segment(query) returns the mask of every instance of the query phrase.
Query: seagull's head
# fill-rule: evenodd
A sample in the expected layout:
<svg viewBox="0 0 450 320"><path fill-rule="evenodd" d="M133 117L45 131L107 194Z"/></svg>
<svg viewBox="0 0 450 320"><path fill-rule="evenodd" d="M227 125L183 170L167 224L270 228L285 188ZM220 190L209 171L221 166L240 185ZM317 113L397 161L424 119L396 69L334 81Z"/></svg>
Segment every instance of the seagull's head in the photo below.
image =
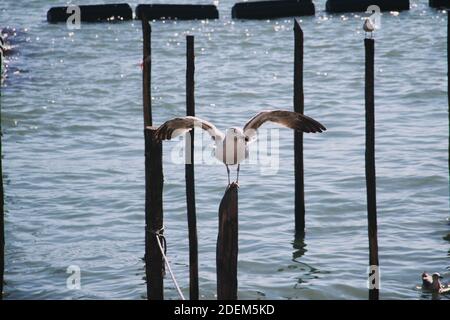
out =
<svg viewBox="0 0 450 320"><path fill-rule="evenodd" d="M433 273L432 276L433 281L440 281L438 280L444 278L438 273Z"/></svg>
<svg viewBox="0 0 450 320"><path fill-rule="evenodd" d="M242 129L237 127L231 127L233 128L229 128L226 132L226 136L233 139L235 138L239 139L243 139L243 140L247 141L247 138L244 133Z"/></svg>

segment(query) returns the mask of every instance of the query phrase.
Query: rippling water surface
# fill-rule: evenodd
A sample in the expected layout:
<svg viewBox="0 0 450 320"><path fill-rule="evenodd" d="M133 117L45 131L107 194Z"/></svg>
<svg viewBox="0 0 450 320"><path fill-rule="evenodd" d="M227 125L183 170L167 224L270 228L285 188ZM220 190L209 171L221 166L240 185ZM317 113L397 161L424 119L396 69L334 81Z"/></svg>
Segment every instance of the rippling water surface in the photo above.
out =
<svg viewBox="0 0 450 320"><path fill-rule="evenodd" d="M142 124L141 71L142 38L140 21L105 24L83 24L81 30L68 30L64 24L50 25L44 20L50 4L44 1L5 0L0 5L0 27L16 28L17 36L10 37L16 52L8 60L9 70L1 98L6 199L6 299L143 299L146 294L144 275L144 158ZM251 164L242 167L239 200L239 298L244 299L367 299L368 248L364 167L364 52L361 14L328 15L324 12L325 0L316 1L317 16L300 18L305 35L305 113L323 122L329 130L323 134L305 136L306 234L304 241L294 241L293 136L288 130L280 131L280 167L276 175ZM383 299L430 299L416 289L422 271L440 272L449 279L449 235L448 124L446 45L447 14L428 8L427 1L413 0L410 12L383 15L381 29L376 35L376 115L379 239ZM242 124L261 109L292 108L293 50L293 19L234 21L230 18L231 1L219 2L221 18L217 21L153 22L153 116L156 124L185 113L185 34L196 35L196 114L217 124L221 129ZM226 171L222 165L196 165L200 287L202 298L216 298L215 251L218 206L226 185ZM184 167L170 162L171 143L165 143L164 212L169 255L183 291L188 295L188 252L185 199ZM81 268L82 290L66 289L66 267L77 264ZM167 298L178 299L169 277L165 282ZM79 4L97 3L89 0Z"/></svg>

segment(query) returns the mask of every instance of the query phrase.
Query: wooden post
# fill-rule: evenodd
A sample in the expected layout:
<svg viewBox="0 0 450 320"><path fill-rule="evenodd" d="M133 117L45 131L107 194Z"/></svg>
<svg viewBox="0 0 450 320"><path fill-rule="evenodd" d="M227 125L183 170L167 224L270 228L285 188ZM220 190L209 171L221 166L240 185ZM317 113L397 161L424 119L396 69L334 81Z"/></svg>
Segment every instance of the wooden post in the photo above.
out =
<svg viewBox="0 0 450 320"><path fill-rule="evenodd" d="M301 237L305 232L305 210L304 187L304 174L303 151L303 132L295 131L294 136L294 143L295 179L295 228L296 236ZM295 40L294 57L294 111L303 114L304 112L303 72L303 32L296 18L294 21L294 36Z"/></svg>
<svg viewBox="0 0 450 320"><path fill-rule="evenodd" d="M146 269L147 291L147 298L150 300L160 300L164 299L164 286L163 282L164 264L163 257L157 242L156 233L160 231L162 234L163 222L163 186L162 149L162 142L155 139L156 128L150 127L145 128L145 171L146 187L145 216L146 229L145 254Z"/></svg>
<svg viewBox="0 0 450 320"><path fill-rule="evenodd" d="M365 98L366 120L366 141L365 162L367 197L368 223L369 253L369 263L371 272L369 275L369 300L379 300L379 269L378 251L377 228L376 184L375 159L375 124L374 81L374 39L365 39L365 84Z"/></svg>
<svg viewBox="0 0 450 320"><path fill-rule="evenodd" d="M194 158L194 128L190 132L190 139L186 139L186 155L187 155L185 167L186 183L187 213L189 240L189 258L190 280L190 300L199 300L198 265L198 250L197 231L196 212L195 193ZM186 80L186 112L187 116L195 116L194 82L195 61L194 46L194 36L189 35L186 37L187 43L187 57Z"/></svg>
<svg viewBox="0 0 450 320"><path fill-rule="evenodd" d="M145 213L145 255L146 271L147 299L158 300L162 300L164 296L163 274L164 270L164 261L157 242L156 232L162 229L163 225L163 213L162 196L163 182L162 159L162 143L156 141L154 137L155 129L150 127L152 124L151 99L151 27L145 16L142 19L143 43L143 110L144 126L145 148L145 186L146 190Z"/></svg>
<svg viewBox="0 0 450 320"><path fill-rule="evenodd" d="M237 300L237 268L238 246L238 185L233 181L228 187L220 204L219 211L219 228L216 252L217 286L217 300Z"/></svg>
<svg viewBox="0 0 450 320"><path fill-rule="evenodd" d="M450 11L448 9L447 11L447 63L448 71L447 75L448 87L448 118L449 124L448 122L449 127L449 131L448 150L448 162L449 176L450 174L450 84L449 80L450 70L450 54L449 56L450 43L449 39L450 35L450 28L449 15Z"/></svg>
<svg viewBox="0 0 450 320"><path fill-rule="evenodd" d="M4 229L4 193L3 185L2 162L2 134L1 123L2 119L1 114L1 102L0 104L0 300L2 300L3 296L4 267L4 250L5 246ZM2 71L2 63L3 63L2 59L3 57L0 51L0 100L1 98L1 93Z"/></svg>
<svg viewBox="0 0 450 320"><path fill-rule="evenodd" d="M152 126L152 121L151 98L151 27L147 19L144 16L142 20L143 42L143 98L143 109L144 123L144 127Z"/></svg>

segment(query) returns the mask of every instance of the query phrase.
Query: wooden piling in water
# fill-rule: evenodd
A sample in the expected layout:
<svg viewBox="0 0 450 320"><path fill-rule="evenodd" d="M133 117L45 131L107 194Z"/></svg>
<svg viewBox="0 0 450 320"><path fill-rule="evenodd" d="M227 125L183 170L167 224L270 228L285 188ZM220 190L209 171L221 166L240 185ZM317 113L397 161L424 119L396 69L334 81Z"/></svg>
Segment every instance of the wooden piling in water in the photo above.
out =
<svg viewBox="0 0 450 320"><path fill-rule="evenodd" d="M447 66L448 70L447 74L448 90L448 124L449 128L448 147L448 164L449 176L450 174L450 83L449 79L450 71L450 56L449 52L450 48L450 26L449 15L450 11L448 9L447 12Z"/></svg>
<svg viewBox="0 0 450 320"><path fill-rule="evenodd" d="M189 243L189 259L190 281L190 300L199 300L198 265L198 250L197 229L196 214L195 191L194 158L194 128L187 134L190 134L190 139L186 139L186 162L185 166L186 184L187 212ZM195 107L194 88L195 84L194 80L195 64L194 41L194 36L189 35L186 37L187 43L187 57L186 80L186 116L195 116Z"/></svg>
<svg viewBox="0 0 450 320"><path fill-rule="evenodd" d="M162 143L155 140L155 128L150 127L152 123L151 98L151 27L147 19L143 16L142 20L143 42L143 107L145 150L145 259L146 271L147 299L156 300L161 300L164 298L163 285L164 261L157 242L156 232L163 229L163 207L162 198L163 182L162 159Z"/></svg>
<svg viewBox="0 0 450 320"><path fill-rule="evenodd" d="M151 98L151 27L147 19L144 16L142 20L143 42L143 66L142 64L143 72L143 103L144 123L144 127L152 126L152 121Z"/></svg>
<svg viewBox="0 0 450 320"><path fill-rule="evenodd" d="M294 136L294 152L295 174L295 228L296 236L302 236L305 232L305 210L304 187L304 174L303 151L303 132L295 131ZM303 114L304 112L303 72L303 32L296 18L294 21L294 36L295 40L294 57L294 111Z"/></svg>
<svg viewBox="0 0 450 320"><path fill-rule="evenodd" d="M164 286L163 282L164 264L163 257L156 238L158 233L163 234L163 186L162 147L162 142L156 140L155 136L156 128L150 127L145 128L145 177L146 181L145 186L146 190L145 195L146 199L145 204L145 221L146 225L145 250L146 277L147 287L147 299L152 300L160 300L164 299Z"/></svg>
<svg viewBox="0 0 450 320"><path fill-rule="evenodd" d="M220 204L219 211L219 229L217 242L216 255L217 283L217 300L237 300L237 268L238 246L238 185L233 181L228 187Z"/></svg>
<svg viewBox="0 0 450 320"><path fill-rule="evenodd" d="M1 123L2 119L1 115L2 113L1 106L0 102L0 300L2 300L3 296L4 269L4 250L5 246L4 227L4 193L3 184L2 163L2 130ZM0 51L0 100L1 98L1 93L2 71L2 66L3 62L2 59L3 57Z"/></svg>
<svg viewBox="0 0 450 320"><path fill-rule="evenodd" d="M374 39L365 39L365 101L366 123L366 140L365 163L366 178L367 198L368 222L369 254L369 265L373 274L369 274L369 300L379 300L379 268L378 251L377 228L376 182L375 161L375 114L374 91L374 51L375 43Z"/></svg>

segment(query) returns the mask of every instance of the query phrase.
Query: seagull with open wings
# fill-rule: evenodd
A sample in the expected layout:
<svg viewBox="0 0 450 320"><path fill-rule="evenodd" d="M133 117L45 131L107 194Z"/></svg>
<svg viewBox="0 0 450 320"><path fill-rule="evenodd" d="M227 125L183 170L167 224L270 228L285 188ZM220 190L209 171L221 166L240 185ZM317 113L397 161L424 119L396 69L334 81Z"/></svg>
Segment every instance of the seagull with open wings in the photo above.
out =
<svg viewBox="0 0 450 320"><path fill-rule="evenodd" d="M157 140L168 140L186 133L195 127L201 128L209 133L215 143L214 150L214 156L226 165L228 176L228 183L230 183L230 165L237 165L237 184L239 177L240 163L248 157L248 148L250 143L256 140L258 128L267 122L272 122L291 129L308 133L316 133L325 131L326 129L321 123L311 118L296 112L281 110L275 110L273 111L262 111L249 120L242 129L237 127L229 128L225 135L211 123L205 120L195 117L190 116L175 118L167 121L157 129L156 136Z"/></svg>

